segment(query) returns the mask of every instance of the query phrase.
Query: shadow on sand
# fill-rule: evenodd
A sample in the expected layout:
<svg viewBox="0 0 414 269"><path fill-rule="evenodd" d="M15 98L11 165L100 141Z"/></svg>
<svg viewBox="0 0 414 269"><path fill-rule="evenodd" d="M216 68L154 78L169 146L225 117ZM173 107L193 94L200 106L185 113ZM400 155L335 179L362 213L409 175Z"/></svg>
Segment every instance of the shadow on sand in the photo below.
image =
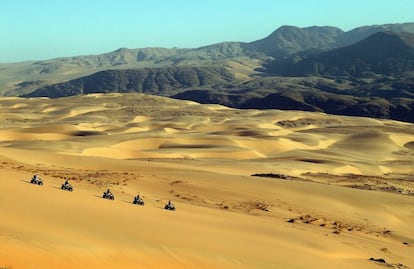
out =
<svg viewBox="0 0 414 269"><path fill-rule="evenodd" d="M35 185L39 186L40 185L36 184L31 183L31 180L29 180L17 179L20 181L31 185ZM43 184L44 186L44 181Z"/></svg>

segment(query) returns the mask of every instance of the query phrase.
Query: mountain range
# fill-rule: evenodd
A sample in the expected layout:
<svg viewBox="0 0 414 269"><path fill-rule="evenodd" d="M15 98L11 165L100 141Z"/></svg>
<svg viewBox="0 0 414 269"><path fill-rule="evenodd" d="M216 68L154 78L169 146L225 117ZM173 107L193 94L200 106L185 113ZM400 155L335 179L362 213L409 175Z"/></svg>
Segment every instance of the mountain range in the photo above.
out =
<svg viewBox="0 0 414 269"><path fill-rule="evenodd" d="M329 26L300 28L293 26L282 26L263 39L247 43L239 42L226 42L193 49L166 48L120 49L106 54L53 59L45 61L0 64L0 94L10 96L39 97L37 96L58 97L100 92L140 92L198 101L204 103L216 103L239 108L267 108L321 111L334 114L353 115L393 119L414 122L414 23L366 26L361 27L345 32L338 28Z"/></svg>
<svg viewBox="0 0 414 269"><path fill-rule="evenodd" d="M284 76L298 76L317 75L343 77L369 77L377 75L400 76L405 74L414 70L414 35L410 33L378 32L357 43L348 46L330 50L322 53L315 54L302 58L295 56L289 57L282 60L276 60L268 65L269 72Z"/></svg>

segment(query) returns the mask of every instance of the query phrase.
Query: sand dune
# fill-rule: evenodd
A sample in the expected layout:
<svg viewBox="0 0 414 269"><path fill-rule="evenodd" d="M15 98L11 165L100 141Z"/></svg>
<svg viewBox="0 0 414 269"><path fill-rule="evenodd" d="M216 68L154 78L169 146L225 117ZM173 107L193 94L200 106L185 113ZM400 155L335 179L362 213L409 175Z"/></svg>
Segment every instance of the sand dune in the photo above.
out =
<svg viewBox="0 0 414 269"><path fill-rule="evenodd" d="M215 105L205 105L137 94L95 95L57 99L0 98L0 214L0 267L9 268L297 268L378 268L383 265L393 268L414 268L414 125L399 122L292 111L277 111L237 110ZM28 183L33 173L39 173L46 185L39 186ZM75 192L60 191L60 184L68 178L75 187ZM114 201L102 199L101 194L109 186L116 196ZM144 197L145 206L135 206L130 202L137 193ZM172 199L178 210L174 212L163 210L164 203ZM375 262L368 258L384 259L387 263ZM263 173L261 177L251 177L257 173Z"/></svg>

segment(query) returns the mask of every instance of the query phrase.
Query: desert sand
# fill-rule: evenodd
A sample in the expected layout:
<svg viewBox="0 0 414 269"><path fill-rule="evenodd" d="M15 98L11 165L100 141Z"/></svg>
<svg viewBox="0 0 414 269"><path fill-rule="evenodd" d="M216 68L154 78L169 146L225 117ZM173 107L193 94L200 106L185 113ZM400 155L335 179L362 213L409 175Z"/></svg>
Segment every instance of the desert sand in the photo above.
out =
<svg viewBox="0 0 414 269"><path fill-rule="evenodd" d="M236 110L217 105L208 105L138 94L97 94L85 96L56 99L38 98L34 99L0 98L0 268L295 268L414 268L414 125L396 121L327 115L322 113L272 110ZM44 186L29 184L30 177L37 172L44 181ZM102 192L109 187L115 195L115 201L101 199ZM75 187L73 192L62 191L60 186L66 178ZM132 205L132 199L138 193L144 198L145 206ZM178 210L168 211L162 208L171 199Z"/></svg>

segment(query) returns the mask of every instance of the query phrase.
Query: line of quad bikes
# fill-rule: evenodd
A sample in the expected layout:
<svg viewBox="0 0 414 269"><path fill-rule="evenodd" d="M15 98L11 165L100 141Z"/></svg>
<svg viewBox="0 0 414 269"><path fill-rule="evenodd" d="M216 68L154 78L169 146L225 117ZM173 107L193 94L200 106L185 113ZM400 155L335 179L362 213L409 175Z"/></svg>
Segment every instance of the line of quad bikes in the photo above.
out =
<svg viewBox="0 0 414 269"><path fill-rule="evenodd" d="M42 186L43 185L43 181L38 175L34 175L31 180L30 183ZM66 180L61 186L62 191L63 190L72 192L74 189L72 185ZM102 198L112 200L116 199L115 198L113 194L110 190L111 189L108 189L103 193ZM142 207L145 203L141 196L138 194L139 195L135 196L132 203L138 205L142 205ZM169 201L165 204L164 209L169 210L174 210L176 209L174 205L171 201Z"/></svg>

